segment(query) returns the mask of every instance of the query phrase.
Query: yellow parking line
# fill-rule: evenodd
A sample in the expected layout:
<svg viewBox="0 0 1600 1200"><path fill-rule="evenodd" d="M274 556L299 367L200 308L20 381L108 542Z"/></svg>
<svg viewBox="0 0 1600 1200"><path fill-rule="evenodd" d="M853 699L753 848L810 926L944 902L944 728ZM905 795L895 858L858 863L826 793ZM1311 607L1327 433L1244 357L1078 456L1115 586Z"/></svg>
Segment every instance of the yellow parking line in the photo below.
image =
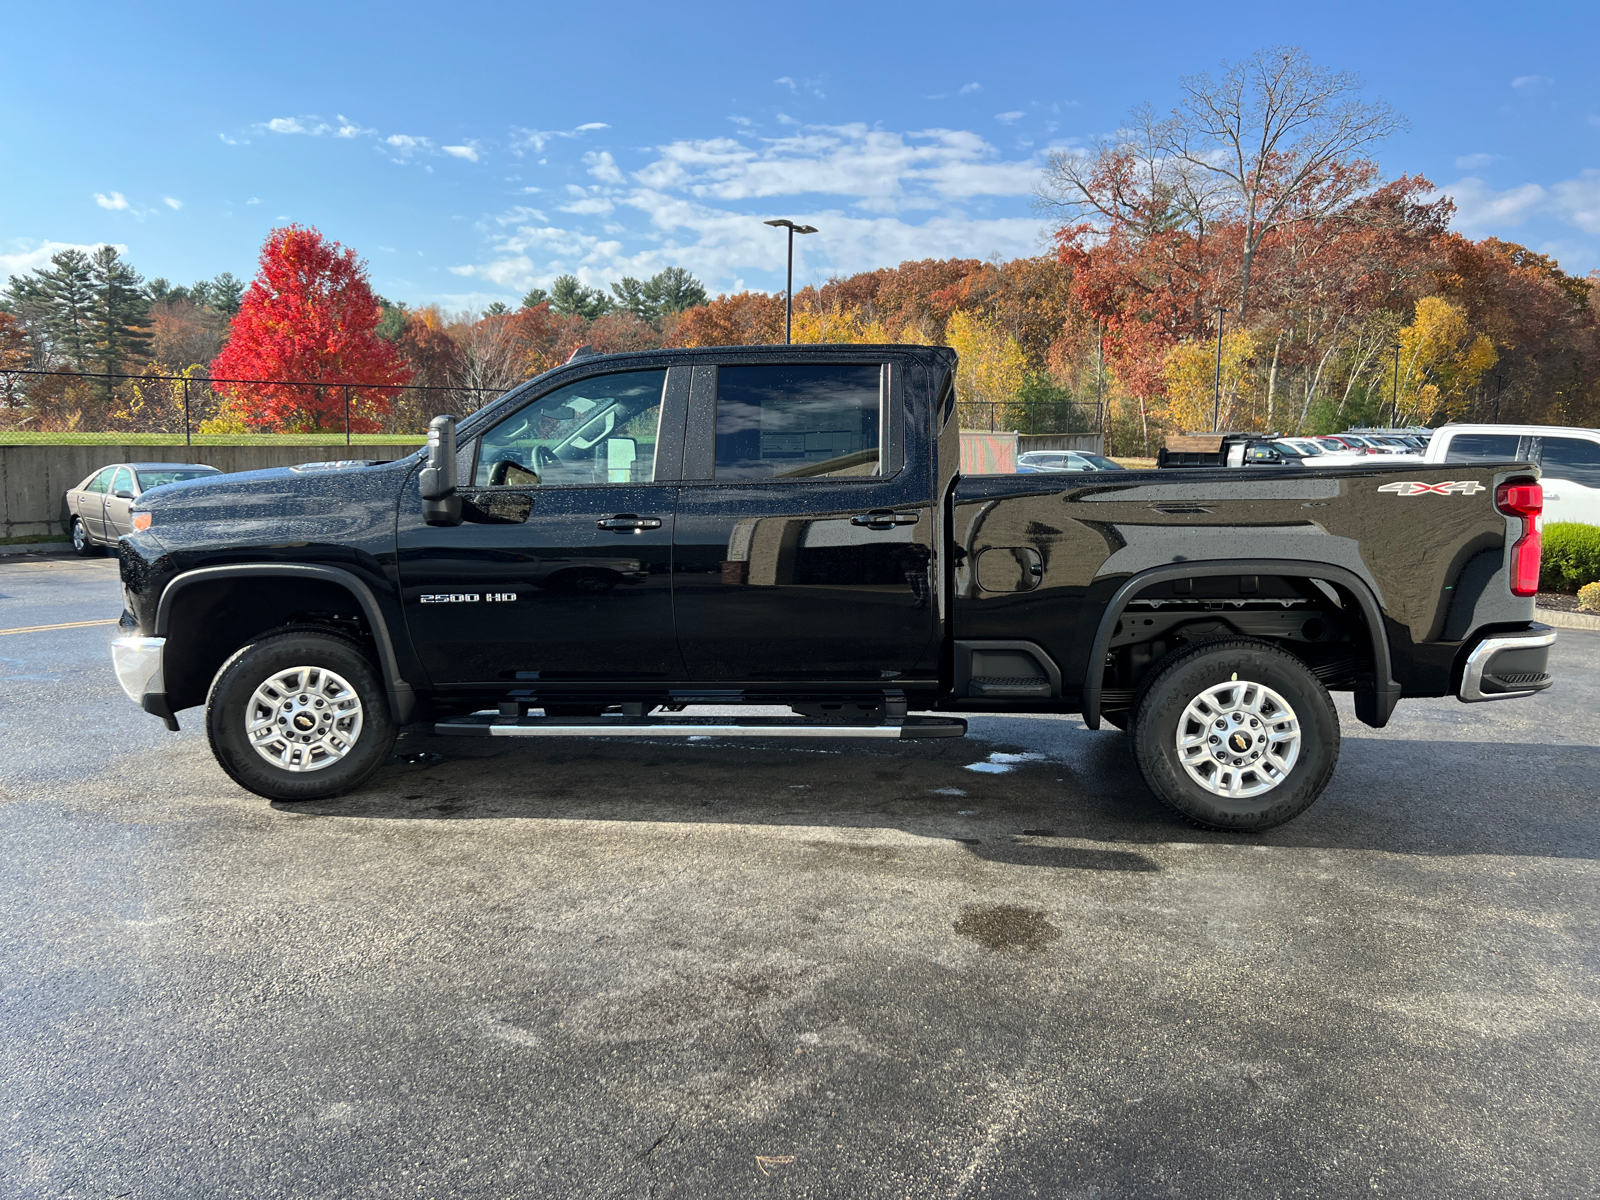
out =
<svg viewBox="0 0 1600 1200"><path fill-rule="evenodd" d="M119 619L102 619L98 620L73 622L6 629L0 629L0 635L33 633L67 629L118 624Z"/></svg>

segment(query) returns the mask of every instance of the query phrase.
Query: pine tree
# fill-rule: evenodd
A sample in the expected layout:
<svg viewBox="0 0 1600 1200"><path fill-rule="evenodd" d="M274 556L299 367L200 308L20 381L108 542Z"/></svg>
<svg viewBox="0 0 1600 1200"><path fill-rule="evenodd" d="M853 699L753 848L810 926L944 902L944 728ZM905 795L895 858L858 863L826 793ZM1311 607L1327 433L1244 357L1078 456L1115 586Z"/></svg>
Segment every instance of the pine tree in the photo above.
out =
<svg viewBox="0 0 1600 1200"><path fill-rule="evenodd" d="M209 284L210 291L209 306L224 316L231 319L239 312L246 287L245 283L234 276L230 272L224 271L215 277Z"/></svg>
<svg viewBox="0 0 1600 1200"><path fill-rule="evenodd" d="M114 246L102 245L94 252L90 264L94 303L89 357L102 373L116 373L133 366L147 356L152 335L149 326L149 301L138 273L120 257Z"/></svg>
<svg viewBox="0 0 1600 1200"><path fill-rule="evenodd" d="M655 316L674 313L706 303L708 299L706 291L699 281L686 269L674 266L666 268L654 275L644 286L645 295L655 306Z"/></svg>
<svg viewBox="0 0 1600 1200"><path fill-rule="evenodd" d="M587 288L573 275L563 275L553 281L550 294L550 309L559 315L567 316L578 315L589 321L609 313L615 307L611 299L598 289Z"/></svg>
<svg viewBox="0 0 1600 1200"><path fill-rule="evenodd" d="M44 324L53 354L77 370L86 370L91 365L96 304L94 275L90 259L78 250L67 250L52 256L52 269L39 269L35 273L39 278L39 292L44 308Z"/></svg>

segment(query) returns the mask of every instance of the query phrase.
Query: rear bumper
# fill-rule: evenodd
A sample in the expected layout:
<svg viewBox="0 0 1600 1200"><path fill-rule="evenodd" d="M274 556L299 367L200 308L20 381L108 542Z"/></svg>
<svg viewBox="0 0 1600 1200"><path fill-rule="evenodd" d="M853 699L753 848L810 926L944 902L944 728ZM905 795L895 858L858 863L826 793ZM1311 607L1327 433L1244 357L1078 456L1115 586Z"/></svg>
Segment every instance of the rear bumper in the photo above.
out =
<svg viewBox="0 0 1600 1200"><path fill-rule="evenodd" d="M163 669L165 639L130 636L115 639L112 644L113 664L120 684L127 695L145 711L162 718L170 729L177 729L177 724L168 704L165 689Z"/></svg>
<svg viewBox="0 0 1600 1200"><path fill-rule="evenodd" d="M1527 631L1486 637L1476 644L1465 660L1458 696L1463 702L1478 702L1514 698L1532 695L1549 687L1554 680L1547 671L1549 650L1556 638L1555 631L1546 626L1536 624Z"/></svg>

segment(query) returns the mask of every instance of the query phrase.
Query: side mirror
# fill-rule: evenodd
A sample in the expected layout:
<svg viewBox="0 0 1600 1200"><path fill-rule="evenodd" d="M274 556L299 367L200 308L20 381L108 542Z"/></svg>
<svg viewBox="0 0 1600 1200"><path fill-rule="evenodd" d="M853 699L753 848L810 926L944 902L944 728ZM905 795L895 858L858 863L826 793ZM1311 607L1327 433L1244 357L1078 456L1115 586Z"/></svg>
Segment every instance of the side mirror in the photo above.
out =
<svg viewBox="0 0 1600 1200"><path fill-rule="evenodd" d="M426 466L418 473L424 520L429 526L454 526L462 523L462 501L457 493L456 432L455 417L441 414L430 422L426 454Z"/></svg>
<svg viewBox="0 0 1600 1200"><path fill-rule="evenodd" d="M113 494L114 498L127 500L131 500L135 498L132 491L125 489L118 489Z"/></svg>

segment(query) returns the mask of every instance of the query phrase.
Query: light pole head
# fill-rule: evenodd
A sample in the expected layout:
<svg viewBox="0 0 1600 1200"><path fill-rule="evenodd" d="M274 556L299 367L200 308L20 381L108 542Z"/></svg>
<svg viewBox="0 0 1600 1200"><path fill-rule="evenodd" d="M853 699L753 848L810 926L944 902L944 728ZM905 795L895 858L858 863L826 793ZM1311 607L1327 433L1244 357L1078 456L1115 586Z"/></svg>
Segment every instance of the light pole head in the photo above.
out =
<svg viewBox="0 0 1600 1200"><path fill-rule="evenodd" d="M771 219L764 222L767 226L787 228L793 233L800 234L808 234L818 232L816 228L811 226L798 224L788 219Z"/></svg>

